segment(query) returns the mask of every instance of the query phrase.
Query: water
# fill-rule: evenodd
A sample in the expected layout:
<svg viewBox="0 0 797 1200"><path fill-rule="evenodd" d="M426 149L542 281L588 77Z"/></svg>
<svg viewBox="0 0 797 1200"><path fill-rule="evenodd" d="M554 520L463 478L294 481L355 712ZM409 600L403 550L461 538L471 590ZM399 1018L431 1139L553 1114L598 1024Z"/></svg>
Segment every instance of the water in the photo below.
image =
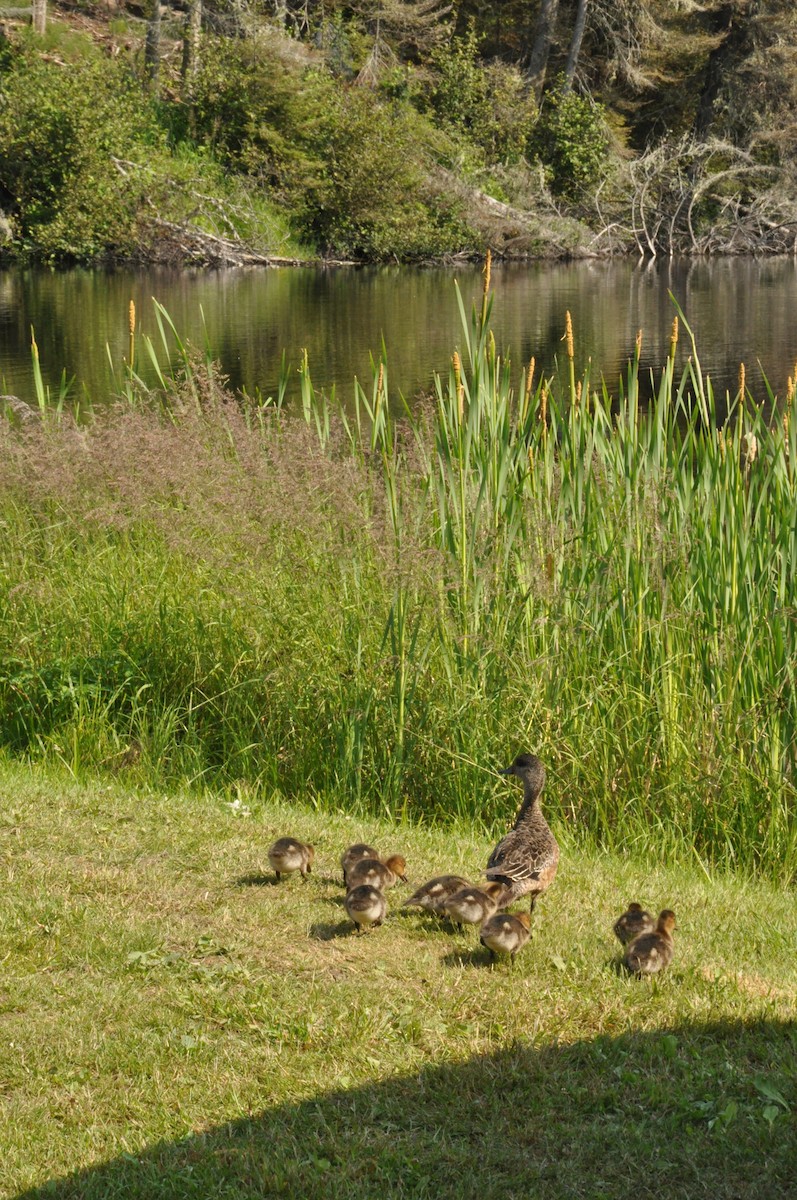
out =
<svg viewBox="0 0 797 1200"><path fill-rule="evenodd" d="M353 377L370 380L369 354L378 356L384 336L388 357L391 395L400 390L409 399L431 388L433 370L446 371L453 349L461 347L462 337L454 284L458 280L467 308L481 296L482 276L478 265L434 268L280 269L206 272L9 270L0 273L0 389L33 401L29 330L34 326L45 381L56 391L62 370L75 379L72 394L105 400L112 386L106 343L114 363L121 365L128 348L127 316L129 301L135 300L141 330L158 337L151 297L165 305L183 339L204 345L206 338L233 386L266 395L276 393L283 350L291 367L290 394L298 392L296 368L306 347L314 384L345 399L351 395ZM553 375L564 358L563 334L566 309L572 311L578 370L591 358L593 382L603 376L615 394L639 328L643 330L642 366L659 371L666 358L673 316L672 292L696 333L701 362L719 392L736 391L739 363L745 361L748 386L757 400L767 401L762 371L776 394L783 394L797 356L797 266L793 260L724 260L640 265L634 261L497 266L493 272L493 326L499 349L510 351L517 370L534 354L540 368ZM683 337L678 354L687 353Z"/></svg>

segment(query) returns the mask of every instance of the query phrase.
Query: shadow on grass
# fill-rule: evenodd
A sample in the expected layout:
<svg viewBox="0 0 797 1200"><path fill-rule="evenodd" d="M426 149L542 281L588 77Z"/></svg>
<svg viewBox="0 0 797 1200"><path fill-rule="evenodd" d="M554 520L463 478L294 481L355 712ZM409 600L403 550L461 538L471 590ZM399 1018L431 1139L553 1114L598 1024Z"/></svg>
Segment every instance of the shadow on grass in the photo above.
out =
<svg viewBox="0 0 797 1200"><path fill-rule="evenodd" d="M757 1022L691 1025L562 1045L517 1045L461 1063L449 1063L370 1085L330 1091L307 1101L280 1105L175 1142L162 1142L17 1196L17 1200L107 1200L110 1196L134 1200L234 1200L278 1196L342 1200L358 1197L502 1197L639 1199L784 1200L797 1196L797 1034L794 1023Z"/></svg>
<svg viewBox="0 0 797 1200"><path fill-rule="evenodd" d="M309 931L311 938L322 941L329 941L337 938L356 935L356 930L353 922L347 919L336 923L324 922L316 922L311 925Z"/></svg>
<svg viewBox="0 0 797 1200"><path fill-rule="evenodd" d="M267 887L284 886L284 881L278 881L274 874L252 873L240 876L234 880L234 886L239 887Z"/></svg>

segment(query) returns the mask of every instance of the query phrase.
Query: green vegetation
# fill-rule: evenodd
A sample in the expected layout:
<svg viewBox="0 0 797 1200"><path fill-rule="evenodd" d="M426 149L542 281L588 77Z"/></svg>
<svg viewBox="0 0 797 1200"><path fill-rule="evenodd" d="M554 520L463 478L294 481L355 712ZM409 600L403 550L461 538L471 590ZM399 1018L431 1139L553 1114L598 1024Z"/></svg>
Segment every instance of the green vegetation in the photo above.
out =
<svg viewBox="0 0 797 1200"><path fill-rule="evenodd" d="M577 376L570 335L564 380L535 379L499 355L489 327L488 290L478 312L463 321L463 350L418 415L397 420L385 363L376 364L369 394L357 387L352 408L340 412L314 392L307 362L302 371L302 416L226 394L210 366L179 344L175 371L161 374L157 404L131 371L119 378L124 404L89 414L81 425L42 406L42 422L3 423L0 675L0 739L13 753L66 764L75 775L124 767L140 780L313 793L325 804L428 822L474 821L492 828L501 811L485 792L483 771L524 746L537 751L552 771L555 816L584 844L684 862L723 863L791 882L797 866L793 601L797 563L797 422L793 387L771 424L742 386L722 427L694 346L684 378L674 378L675 341L650 404L641 405L636 359L617 401ZM174 335L159 311L165 347ZM130 351L158 358L151 344Z"/></svg>
<svg viewBox="0 0 797 1200"><path fill-rule="evenodd" d="M0 230L5 258L54 262L137 261L246 264L319 256L384 262L482 253L487 246L507 256L791 252L795 219L795 148L792 120L797 84L790 48L797 33L797 15L789 0L750 5L742 0L708 0L699 6L666 0L549 0L492 9L464 0L453 10L439 0L376 0L357 6L192 0L189 10L132 5L112 14L95 0L82 0L80 8L52 6L45 35L33 34L20 19L10 20L0 46Z"/></svg>
<svg viewBox="0 0 797 1200"><path fill-rule="evenodd" d="M660 865L647 871L624 856L586 855L565 835L559 877L535 913L535 937L514 965L489 970L474 931L459 935L398 905L410 889L398 887L385 926L359 938L347 931L337 862L342 848L359 837L405 853L413 883L447 867L477 875L492 843L465 826L434 831L319 812L295 797L264 799L243 787L222 797L74 783L65 773L32 772L7 762L0 765L2 851L0 1016L4 1049L0 1066L0 1195L83 1200L292 1197L453 1197L468 1193L622 1198L645 1195L729 1200L743 1194L774 1200L793 1194L795 1155L795 896L766 884ZM672 903L678 917L676 960L659 982L636 982L615 971L619 950L610 925L633 896L654 907ZM265 857L272 839L289 831L316 842L315 874L274 887ZM505 822L519 795L504 781L481 776ZM556 811L565 795L557 778L547 788L549 809Z"/></svg>

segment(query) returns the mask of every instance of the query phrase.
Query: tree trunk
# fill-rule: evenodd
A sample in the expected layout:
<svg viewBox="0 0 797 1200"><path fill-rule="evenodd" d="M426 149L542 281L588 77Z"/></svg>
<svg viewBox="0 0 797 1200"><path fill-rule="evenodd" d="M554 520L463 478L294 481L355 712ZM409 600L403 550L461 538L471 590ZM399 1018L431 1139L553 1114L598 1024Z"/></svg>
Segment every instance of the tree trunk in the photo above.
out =
<svg viewBox="0 0 797 1200"><path fill-rule="evenodd" d="M184 100L189 103L193 92L198 63L199 46L201 34L202 20L202 0L190 0L183 33L183 51L181 72L182 76Z"/></svg>
<svg viewBox="0 0 797 1200"><path fill-rule="evenodd" d="M542 0L533 44L526 73L527 85L538 102L541 96L545 80L548 59L553 38L558 12L559 0Z"/></svg>
<svg viewBox="0 0 797 1200"><path fill-rule="evenodd" d="M585 29L587 6L588 0L578 0L578 7L565 70L565 90L571 90Z"/></svg>
<svg viewBox="0 0 797 1200"><path fill-rule="evenodd" d="M151 0L150 11L147 26L145 46L145 66L151 92L158 94L161 27L161 0Z"/></svg>
<svg viewBox="0 0 797 1200"><path fill-rule="evenodd" d="M43 36L46 30L46 0L32 0L32 18L33 28L36 34Z"/></svg>

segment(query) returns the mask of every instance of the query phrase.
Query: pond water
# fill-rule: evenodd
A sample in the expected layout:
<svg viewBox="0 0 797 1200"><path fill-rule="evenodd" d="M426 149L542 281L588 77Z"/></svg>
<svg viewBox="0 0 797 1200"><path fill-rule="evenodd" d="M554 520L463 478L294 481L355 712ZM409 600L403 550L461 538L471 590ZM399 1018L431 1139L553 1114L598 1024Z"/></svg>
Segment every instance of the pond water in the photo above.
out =
<svg viewBox="0 0 797 1200"><path fill-rule="evenodd" d="M105 400L113 386L108 356L119 365L128 351L128 301L135 300L141 330L157 337L152 297L164 305L184 341L208 342L233 387L267 395L276 393L283 351L291 368L290 394L298 394L297 366L306 347L314 384L348 399L354 377L369 381L369 354L378 355L384 338L388 356L391 395L400 390L408 399L431 387L433 370L446 370L452 351L463 343L454 283L458 281L467 309L481 296L482 277L479 265L449 267L298 268L204 272L8 270L0 273L0 390L34 400L29 333L34 327L45 381L56 390L63 370L75 380L72 394ZM546 373L555 373L565 356L562 340L566 309L572 312L579 369L591 358L593 383L602 375L615 395L638 329L643 329L642 367L660 369L666 357L676 298L695 332L701 362L720 394L736 391L739 362L746 363L748 385L758 401L767 401L762 371L776 394L782 395L797 358L797 266L793 259L755 260L726 259L642 264L627 260L600 263L498 265L493 272L493 326L499 349L509 351L517 368L533 354Z"/></svg>

